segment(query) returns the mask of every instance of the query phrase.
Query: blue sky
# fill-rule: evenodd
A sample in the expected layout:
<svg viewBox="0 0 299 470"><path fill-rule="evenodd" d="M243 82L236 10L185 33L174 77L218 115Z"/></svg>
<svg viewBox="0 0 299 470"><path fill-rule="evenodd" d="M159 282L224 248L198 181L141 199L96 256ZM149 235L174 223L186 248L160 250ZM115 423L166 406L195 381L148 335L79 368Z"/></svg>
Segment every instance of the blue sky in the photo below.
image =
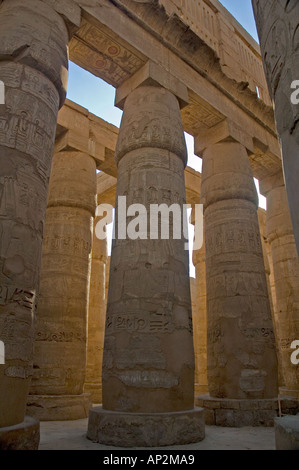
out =
<svg viewBox="0 0 299 470"><path fill-rule="evenodd" d="M258 43L258 38L251 2L251 0L219 0L222 5L234 16L237 20L251 35Z"/></svg>

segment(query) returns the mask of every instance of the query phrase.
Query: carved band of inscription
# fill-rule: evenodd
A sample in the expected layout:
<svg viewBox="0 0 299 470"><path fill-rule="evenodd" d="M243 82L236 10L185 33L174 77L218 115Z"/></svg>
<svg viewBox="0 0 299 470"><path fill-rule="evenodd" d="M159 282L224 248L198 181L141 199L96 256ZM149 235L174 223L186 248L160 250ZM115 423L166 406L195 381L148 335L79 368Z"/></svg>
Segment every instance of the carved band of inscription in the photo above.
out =
<svg viewBox="0 0 299 470"><path fill-rule="evenodd" d="M115 376L119 378L125 385L133 387L142 388L168 388L177 387L179 383L179 379L170 373L162 371L149 371L136 370L132 371L127 371ZM102 376L104 380L112 375L106 373Z"/></svg>
<svg viewBox="0 0 299 470"><path fill-rule="evenodd" d="M107 334L111 334L122 330L131 332L135 331L168 333L172 332L174 327L169 317L163 313L159 314L153 314L153 313L149 315L147 314L142 315L140 314L134 314L118 315L108 316L106 322L106 330Z"/></svg>
<svg viewBox="0 0 299 470"><path fill-rule="evenodd" d="M65 332L61 332L63 331L52 333L54 332L46 331L37 331L35 340L37 341L62 342L85 342L86 340L86 335L82 334L83 333Z"/></svg>
<svg viewBox="0 0 299 470"><path fill-rule="evenodd" d="M122 124L120 130L115 153L116 162L118 163L123 156L129 152L141 148L158 148L165 149L175 154L181 158L186 165L187 161L187 151L180 114L178 102L174 95L162 88L151 87L147 86L138 88L131 93L127 99Z"/></svg>

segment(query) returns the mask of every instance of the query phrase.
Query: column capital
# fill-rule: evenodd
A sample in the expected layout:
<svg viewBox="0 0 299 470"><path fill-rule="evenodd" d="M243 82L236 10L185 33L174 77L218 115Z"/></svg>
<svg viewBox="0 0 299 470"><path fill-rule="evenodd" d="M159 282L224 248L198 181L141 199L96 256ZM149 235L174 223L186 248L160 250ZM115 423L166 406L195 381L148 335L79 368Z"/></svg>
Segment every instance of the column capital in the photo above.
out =
<svg viewBox="0 0 299 470"><path fill-rule="evenodd" d="M254 149L253 138L248 134L233 121L229 119L226 119L221 122L213 127L209 129L205 129L195 136L194 141L194 153L201 157L203 153L209 146L220 143L225 142L237 142L243 145L246 149L249 154L254 154Z"/></svg>
<svg viewBox="0 0 299 470"><path fill-rule="evenodd" d="M143 67L119 87L116 92L115 105L121 109L123 109L127 97L132 91L141 86L159 86L164 88L177 97L181 109L188 105L189 101L188 90L185 85L168 71L161 67L157 64L149 60Z"/></svg>

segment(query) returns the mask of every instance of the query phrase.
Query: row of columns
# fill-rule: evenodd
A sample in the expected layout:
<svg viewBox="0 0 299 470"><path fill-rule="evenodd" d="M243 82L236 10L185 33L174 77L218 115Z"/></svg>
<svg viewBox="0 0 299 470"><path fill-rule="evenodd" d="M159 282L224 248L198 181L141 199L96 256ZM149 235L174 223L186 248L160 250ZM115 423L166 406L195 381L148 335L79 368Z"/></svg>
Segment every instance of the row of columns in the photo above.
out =
<svg viewBox="0 0 299 470"><path fill-rule="evenodd" d="M38 422L25 418L25 409L32 372L33 323L36 317L33 375L28 408L33 415L55 419L73 419L86 416L91 405L88 392L93 392L96 400L101 398L100 380L93 370L102 368L98 343L104 331L93 329L103 314L105 256L94 250L93 264L91 258L96 189L96 161L87 153L71 150L55 153L48 202L47 195L58 109L64 102L67 65L67 46L72 28L65 12L61 15L44 1L3 0L0 7L1 35L1 75L6 85L6 109L0 116L1 240L0 264L1 272L0 334L5 341L6 364L0 366L0 448L11 447L10 432L16 426L20 432L20 446L36 449L38 442ZM204 439L204 411L194 406L194 354L188 259L183 239L151 240L115 240L112 252L103 359L102 407L90 410L88 438L102 443L125 446L153 446L191 443ZM197 356L202 372L198 377L199 392L209 390L209 396L200 396L197 403L210 411L216 424L234 425L269 424L276 411L278 391L277 356L257 214L257 196L245 146L232 134L202 145L203 175L201 196L205 213L205 254L196 261L197 269L203 271L203 256L206 271L207 369L203 353ZM150 205L176 201L181 208L185 202L184 173L187 154L179 108L189 93L181 84L173 90L154 76L148 76L143 83L131 84L127 96L122 95L124 111L116 152L118 171L117 196L127 196L127 204L139 202L149 209ZM286 393L293 394L298 391L298 367L289 364L290 344L298 330L297 305L298 264L282 182L269 189L268 234L276 286L276 307L277 331ZM91 274L93 284L101 286L101 294L95 299L89 291ZM116 232L121 217L116 202ZM203 325L199 333L203 350L205 329ZM204 299L204 283L199 286L200 299ZM277 197L281 205L280 215L275 210ZM43 261L41 278L40 271L43 236ZM199 315L204 325L205 312L203 308ZM46 214L46 230L42 233ZM38 316L36 306L39 289ZM90 341L86 349L88 329ZM88 326L88 300L90 321Z"/></svg>
<svg viewBox="0 0 299 470"><path fill-rule="evenodd" d="M290 344L296 336L295 329L290 336L284 339L281 332L285 330L285 322L279 319L288 319L288 312L278 315L279 302L290 301L290 294L279 290L274 311L274 336L270 303L264 299L271 298L269 280L269 265L264 242L260 243L257 214L257 197L246 152L241 146L230 142L224 143L219 152L219 143L210 155L234 155L238 162L229 173L226 157L225 176L214 162L211 166L216 176L216 189L206 188L203 179L202 191L204 203L204 195L222 194L221 189L228 177L232 175L230 191L242 188L242 196L246 193L246 179L249 187L249 201L255 208L248 211L251 217L240 214L234 205L242 203L242 197L233 198L234 193L229 194L233 203L232 214L236 218L237 238L234 234L232 220L227 214L228 204L224 205L226 213L220 224L222 231L228 219L230 232L225 239L213 225L209 236L215 253L222 257L225 252L225 242L230 241L227 251L235 249L232 266L240 266L242 270L236 274L230 269L224 269L223 259L219 263L221 272L215 275L217 281L212 283L212 296L208 293L208 320L212 326L207 327L206 253L204 244L201 250L194 251L193 259L196 270L196 290L195 309L193 313L195 357L195 393L199 405L209 407L208 420L214 424L220 421L216 420L217 410L213 410L215 421L211 420L211 400L220 398L225 400L251 398L263 399L272 397L268 394L276 390L277 374L272 374L272 382L261 392L258 387L269 374L258 364L258 375L252 366L257 364L257 357L266 350L266 364L276 360L274 345L275 335L279 346L277 353L282 354L282 344L288 344L285 361L281 366L284 380L280 385L289 384L281 391L295 397L298 389L296 368L290 362ZM92 394L92 403L102 403L101 381L105 310L105 265L107 261L107 244L93 235L92 262L90 258L90 243L85 244L87 251L82 254L85 261L84 268L80 265L81 291L81 332L88 328L87 361L84 348L77 349L76 342L80 337L86 343L84 335L73 337L76 316L70 305L71 318L64 317L62 313L67 310L68 302L76 296L71 287L72 283L63 285L65 296L55 294L56 305L51 304L50 298L43 291L55 293L54 284L50 290L48 284L50 277L60 287L65 273L70 273L75 260L72 248L78 241L79 227L89 227L94 214L94 205L84 206L84 198L94 202L95 192L95 164L93 159L85 154L73 152L60 152L54 156L47 214L47 224L43 256L43 272L41 280L41 295L36 342L36 358L47 358L47 365L42 365L36 360L29 404L30 413L46 420L73 419L87 416L91 404L83 393L83 378L86 372L84 391ZM283 205L272 207L267 188L272 182L270 193L276 198L274 180L268 178L262 185L262 189L268 197L267 235L272 249L271 233L275 233L281 247L294 243L290 221L286 217L287 211L285 191L281 178L278 185L281 191ZM57 259L62 259L60 249L64 244L62 236L64 223L69 231L71 219L76 220L73 230L73 245L69 243L69 236L66 244L70 257L62 262L65 272L57 264ZM234 335L241 344L234 345L231 324L227 328L227 332L223 334L225 306L228 302L228 321L234 320L239 313L238 326L243 326L244 338L238 332ZM256 319L249 321L250 303L253 295L262 295L265 302L259 297L257 303L267 308L262 314L257 310L258 317L265 322L258 328ZM246 245L251 256L258 259L259 272L253 270L252 281L248 272L244 274L245 261L238 258L247 256ZM59 341L62 351L69 349L69 357L77 357L76 361L71 360L63 366L59 362ZM293 250L293 271L288 272L284 283L296 282L296 252ZM289 305L293 319L287 320L289 329L296 327L296 314L293 301ZM221 283L222 271L228 276L230 289L234 290L230 296ZM58 313L61 317L61 328L69 321L68 331L57 334L59 323ZM256 233L250 232L247 241L245 237L246 229L241 224L242 219ZM52 324L48 324L41 305L49 309ZM220 311L220 319L215 330L213 315ZM282 227L288 238L285 242L277 232ZM246 352L244 336L254 349ZM241 358L240 374L238 376L235 362ZM240 421L234 402L235 424ZM222 424L232 425L231 421L222 417ZM213 258L208 272L218 264ZM63 299L63 304L57 310L57 299ZM65 212L63 220L58 216L63 207ZM50 274L51 258L56 269ZM283 224L278 218L280 213L286 219ZM274 269L278 269L278 263L274 255ZM197 397L210 391L210 397ZM229 370L227 356L233 363ZM240 165L240 156L243 152L243 165ZM239 186L233 187L233 181L238 181ZM61 180L65 189L61 195ZM70 217L76 207L76 217ZM270 370L277 369L274 361ZM241 308L244 297L246 309ZM214 213L212 219L214 224L217 219ZM203 178L212 178L203 172ZM78 212L79 206L84 208L82 212ZM91 278L88 276L91 262ZM257 341L259 332L263 338ZM296 297L295 287L291 294ZM59 368L65 369L63 373L58 372ZM248 266L257 266L251 261ZM231 376L237 380L232 384ZM233 240L239 243L235 248ZM230 261L224 261L230 268ZM290 257L290 249L285 256ZM227 375L219 375L220 370ZM53 385L58 378L58 386ZM225 385L231 389L221 389ZM247 369L243 372L244 362ZM228 407L227 415L232 410ZM273 216L276 222L273 226Z"/></svg>
<svg viewBox="0 0 299 470"><path fill-rule="evenodd" d="M90 406L89 395L83 393L86 367L87 322L90 278L93 225L96 206L96 162L91 156L82 152L62 151L54 155L51 174L43 249L42 269L40 283L40 295L35 336L35 353L33 367L33 376L28 406L30 414L44 420L80 419L87 416ZM90 328L94 320L91 318Z"/></svg>
<svg viewBox="0 0 299 470"><path fill-rule="evenodd" d="M72 10L64 11L64 5L54 7L42 0L3 0L0 6L0 76L5 85L5 102L0 111L0 205L0 337L5 346L5 364L0 366L0 449L37 449L39 440L39 422L25 416L26 404L32 373L34 323L38 298L42 245L48 186L56 130L58 109L64 104L68 71L68 56L67 49L71 34L80 22L80 9L75 3Z"/></svg>

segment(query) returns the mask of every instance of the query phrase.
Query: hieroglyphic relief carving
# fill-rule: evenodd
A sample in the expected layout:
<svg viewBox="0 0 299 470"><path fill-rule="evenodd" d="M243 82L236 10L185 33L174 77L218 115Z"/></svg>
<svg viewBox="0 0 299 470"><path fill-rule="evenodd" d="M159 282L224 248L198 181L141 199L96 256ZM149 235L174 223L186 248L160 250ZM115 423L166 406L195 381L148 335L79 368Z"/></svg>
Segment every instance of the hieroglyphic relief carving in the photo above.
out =
<svg viewBox="0 0 299 470"><path fill-rule="evenodd" d="M5 85L5 105L0 108L0 289L0 339L6 342L6 361L0 380L0 427L23 423L28 389L32 373L33 329L38 293L42 240L47 199L47 192L56 127L58 109L65 97L65 79L67 75L68 59L67 54L68 32L63 19L46 3L29 0L25 3L18 0L0 2L0 29L1 33L0 50L0 76ZM14 403L13 407L6 406L12 399Z"/></svg>
<svg viewBox="0 0 299 470"><path fill-rule="evenodd" d="M166 149L181 157L185 165L187 161L186 147L182 124L180 116L177 116L175 104L170 103L169 107L161 104L161 96L159 91L155 92L155 87L153 87L153 92L149 95L144 96L138 95L132 99L132 106L136 107L137 113L129 116L125 114L122 123L122 128L126 130L119 134L116 150L117 162L127 153L138 148L149 147Z"/></svg>
<svg viewBox="0 0 299 470"><path fill-rule="evenodd" d="M106 32L83 20L80 29L73 38L70 44L70 52L76 59L76 63L84 68L84 64L88 64L88 68L112 85L117 86L127 79L144 65L145 60L140 53L140 57L134 52L123 46L118 39L112 37Z"/></svg>
<svg viewBox="0 0 299 470"><path fill-rule="evenodd" d="M298 144L299 140L299 106L293 103L291 98L293 82L298 80L299 74L298 60L299 56L299 3L295 0L282 0L278 1L252 0L260 41L266 76L270 93L275 105L275 115L278 133L280 137L287 194L298 252L299 252L299 224L298 207L299 201L297 184L299 176Z"/></svg>
<svg viewBox="0 0 299 470"><path fill-rule="evenodd" d="M81 152L65 152L54 154L50 183L45 231L45 242L43 246L40 292L35 343L34 374L30 390L34 403L42 403L44 395L48 397L55 395L59 401L65 395L78 395L78 403L84 403L83 387L85 379L87 332L88 289L90 277L90 257L92 242L93 215L95 211L96 177L96 164L93 158ZM67 399L64 401L66 410L70 406ZM56 377L51 374L51 369L56 369ZM85 409L82 404L82 417L85 417ZM38 406L34 413L38 417ZM44 417L46 412L41 405Z"/></svg>
<svg viewBox="0 0 299 470"><path fill-rule="evenodd" d="M188 269L188 257L183 248L183 240L173 240L171 235L169 240L114 240L111 261L105 339L103 370L103 402L106 409L132 410L133 397L138 393L138 399L134 405L137 412L148 409L159 411L163 400L167 400L169 409L183 409L187 406L193 406L193 375L194 361L192 341L192 323ZM175 97L165 90L157 87L140 87L130 94L125 104L125 109L116 150L116 159L118 163L118 195L127 195L127 204L141 203L148 207L153 203L170 205L175 202L182 205L185 201L184 176L184 165L186 161L186 150L178 103ZM177 340L186 346L174 362L166 350L176 348ZM143 389L150 390L151 395L161 399L141 399ZM177 400L183 386L185 390L183 401ZM117 381L120 386L113 389L108 385ZM184 370L184 385L179 379ZM114 343L112 350L109 339ZM118 219L115 228L117 234Z"/></svg>
<svg viewBox="0 0 299 470"><path fill-rule="evenodd" d="M201 195L205 210L205 220L207 299L207 317L208 339L207 347L209 391L212 397L242 399L274 397L277 392L277 363L274 336L257 215L257 203L254 184L246 151L240 144L228 142L209 146L204 152ZM223 158L226 164L222 166Z"/></svg>

